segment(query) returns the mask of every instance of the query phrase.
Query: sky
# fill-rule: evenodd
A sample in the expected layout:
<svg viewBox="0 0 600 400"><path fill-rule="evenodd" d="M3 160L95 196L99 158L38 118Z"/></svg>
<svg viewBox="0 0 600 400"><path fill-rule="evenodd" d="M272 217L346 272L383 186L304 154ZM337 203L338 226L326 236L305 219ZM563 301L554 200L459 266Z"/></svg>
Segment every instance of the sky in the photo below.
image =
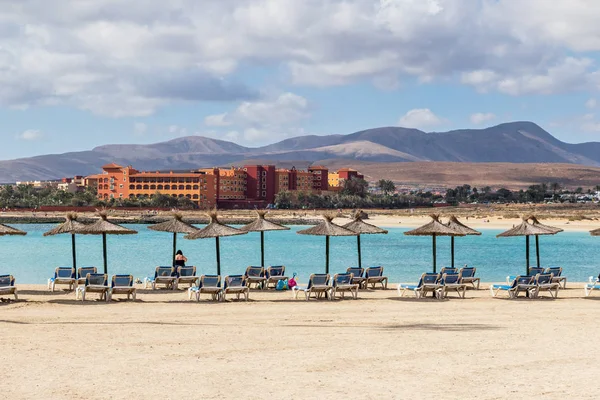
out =
<svg viewBox="0 0 600 400"><path fill-rule="evenodd" d="M427 132L469 128L478 129L508 121L526 120L535 122L560 139L572 143L600 140L600 6L599 0L183 0L150 0L131 2L124 8L122 0L0 0L0 160L84 150L108 143L154 143L192 134L233 141L246 146L258 146L300 135L344 134L381 126L415 127Z"/></svg>

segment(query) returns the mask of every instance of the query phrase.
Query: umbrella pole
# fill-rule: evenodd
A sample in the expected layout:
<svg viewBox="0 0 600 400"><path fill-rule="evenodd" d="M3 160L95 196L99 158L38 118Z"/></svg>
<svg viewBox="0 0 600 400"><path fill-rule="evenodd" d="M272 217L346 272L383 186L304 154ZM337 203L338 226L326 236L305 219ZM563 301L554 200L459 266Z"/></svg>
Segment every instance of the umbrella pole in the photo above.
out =
<svg viewBox="0 0 600 400"><path fill-rule="evenodd" d="M361 254L361 238L360 240L361 235L359 233L357 236L358 260L358 267L361 268L362 268Z"/></svg>
<svg viewBox="0 0 600 400"><path fill-rule="evenodd" d="M221 275L220 255L220 247L219 242L219 238L218 236L214 239L216 239L216 251L217 269L217 275Z"/></svg>
<svg viewBox="0 0 600 400"><path fill-rule="evenodd" d="M453 268L455 267L454 254L454 243L455 245L454 238L455 240L454 236L451 236L451 267Z"/></svg>
<svg viewBox="0 0 600 400"><path fill-rule="evenodd" d="M329 253L330 237L328 236L326 236L326 274L329 274Z"/></svg>
<svg viewBox="0 0 600 400"><path fill-rule="evenodd" d="M529 256L530 248L529 250L530 244L530 237L528 236L526 236L526 275L529 276L530 271Z"/></svg>
<svg viewBox="0 0 600 400"><path fill-rule="evenodd" d="M264 231L262 231L260 232L261 246L261 265L264 269L265 262L264 261Z"/></svg>
<svg viewBox="0 0 600 400"><path fill-rule="evenodd" d="M103 252L104 270L104 274L107 274L107 248L106 237L106 233L104 233L102 234L103 244Z"/></svg>
<svg viewBox="0 0 600 400"><path fill-rule="evenodd" d="M433 234L432 238L433 240L433 272L436 273L436 234Z"/></svg>
<svg viewBox="0 0 600 400"><path fill-rule="evenodd" d="M73 263L73 267L76 271L77 268L76 261L76 241L75 234L72 234L72 253Z"/></svg>
<svg viewBox="0 0 600 400"><path fill-rule="evenodd" d="M173 252L172 261L172 265L175 266L176 249L177 241L177 233L173 233Z"/></svg>
<svg viewBox="0 0 600 400"><path fill-rule="evenodd" d="M537 267L540 268L540 259L539 242L539 236L537 235L535 236L536 248L536 253L537 263Z"/></svg>

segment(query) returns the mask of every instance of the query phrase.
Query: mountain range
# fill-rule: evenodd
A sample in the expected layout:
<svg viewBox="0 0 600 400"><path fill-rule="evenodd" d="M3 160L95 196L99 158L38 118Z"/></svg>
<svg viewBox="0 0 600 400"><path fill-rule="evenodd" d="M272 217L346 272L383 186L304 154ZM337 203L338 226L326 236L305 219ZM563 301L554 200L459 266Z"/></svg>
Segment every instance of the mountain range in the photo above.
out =
<svg viewBox="0 0 600 400"><path fill-rule="evenodd" d="M384 127L365 130L346 135L302 136L288 139L262 147L250 148L231 142L199 136L182 137L159 143L144 145L110 144L97 147L91 150L0 161L0 182L7 183L26 180L46 180L75 175L87 175L100 172L101 165L113 162L123 165L132 165L139 170L189 170L203 167L235 165L240 165L248 161L273 163L278 165L304 167L311 164L334 160L338 161L382 163L443 161L448 162L503 163L548 163L579 164L589 166L600 166L600 142L573 144L562 142L533 122L511 122L483 129L464 129L445 132L425 132L420 130L398 127Z"/></svg>

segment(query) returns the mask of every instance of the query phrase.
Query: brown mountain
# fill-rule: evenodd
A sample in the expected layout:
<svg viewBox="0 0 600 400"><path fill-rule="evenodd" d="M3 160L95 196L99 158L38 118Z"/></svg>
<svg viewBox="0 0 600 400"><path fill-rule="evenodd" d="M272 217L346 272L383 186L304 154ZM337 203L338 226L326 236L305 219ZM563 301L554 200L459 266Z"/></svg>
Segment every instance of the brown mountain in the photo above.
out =
<svg viewBox="0 0 600 400"><path fill-rule="evenodd" d="M248 148L231 142L197 136L179 138L164 142L146 145L107 145L97 147L89 151L47 155L14 160L0 161L0 182L14 182L19 180L52 179L78 174L85 175L98 172L103 164L110 162L133 165L141 170L161 170L170 169L183 170L220 165L238 164L246 160L262 160L266 162L290 164L308 164L321 160L348 160L380 163L432 161L456 162L557 163L600 166L600 143L569 144L560 141L532 122L511 122L484 129L473 129L426 133L420 130L397 127L375 128L346 135L312 136L297 137L259 148Z"/></svg>

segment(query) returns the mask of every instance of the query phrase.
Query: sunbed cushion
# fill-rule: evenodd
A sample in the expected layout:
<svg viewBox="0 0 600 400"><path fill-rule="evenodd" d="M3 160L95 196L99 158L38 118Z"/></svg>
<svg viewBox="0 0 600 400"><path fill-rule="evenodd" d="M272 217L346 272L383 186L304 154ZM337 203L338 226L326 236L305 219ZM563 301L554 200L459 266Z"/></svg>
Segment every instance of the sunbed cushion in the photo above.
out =
<svg viewBox="0 0 600 400"><path fill-rule="evenodd" d="M69 267L60 267L55 270L55 274L54 277L56 278L69 279L73 279L75 278L75 274L73 269Z"/></svg>
<svg viewBox="0 0 600 400"><path fill-rule="evenodd" d="M112 283L112 287L132 287L133 281L132 276L130 275L114 275Z"/></svg>
<svg viewBox="0 0 600 400"><path fill-rule="evenodd" d="M0 287L3 287L14 286L14 278L10 275L3 275L1 276L0 277Z"/></svg>
<svg viewBox="0 0 600 400"><path fill-rule="evenodd" d="M369 278L372 277L381 277L383 274L383 267L370 267L366 269L365 273L365 277Z"/></svg>
<svg viewBox="0 0 600 400"><path fill-rule="evenodd" d="M285 267L283 266L272 266L267 270L269 278L270 277L277 276L283 276L285 272Z"/></svg>
<svg viewBox="0 0 600 400"><path fill-rule="evenodd" d="M246 272L246 276L251 277L263 277L264 275L264 271L263 267L251 266L247 268Z"/></svg>
<svg viewBox="0 0 600 400"><path fill-rule="evenodd" d="M97 273L97 269L94 267L80 267L78 273L78 279L85 278L89 272L89 274L93 274Z"/></svg>
<svg viewBox="0 0 600 400"><path fill-rule="evenodd" d="M106 286L107 284L106 278L107 279L106 275L102 274L88 274L86 280L86 286L93 285Z"/></svg>
<svg viewBox="0 0 600 400"><path fill-rule="evenodd" d="M191 277L195 276L195 267L191 266L192 267L179 267L178 269L178 273L180 277Z"/></svg>
<svg viewBox="0 0 600 400"><path fill-rule="evenodd" d="M219 276L210 275L206 275L202 277L204 278L200 281L200 287L219 287L220 285L220 281Z"/></svg>
<svg viewBox="0 0 600 400"><path fill-rule="evenodd" d="M245 286L245 280L243 276L241 275L232 275L227 278L227 279L225 283L225 288L230 287L241 287Z"/></svg>

